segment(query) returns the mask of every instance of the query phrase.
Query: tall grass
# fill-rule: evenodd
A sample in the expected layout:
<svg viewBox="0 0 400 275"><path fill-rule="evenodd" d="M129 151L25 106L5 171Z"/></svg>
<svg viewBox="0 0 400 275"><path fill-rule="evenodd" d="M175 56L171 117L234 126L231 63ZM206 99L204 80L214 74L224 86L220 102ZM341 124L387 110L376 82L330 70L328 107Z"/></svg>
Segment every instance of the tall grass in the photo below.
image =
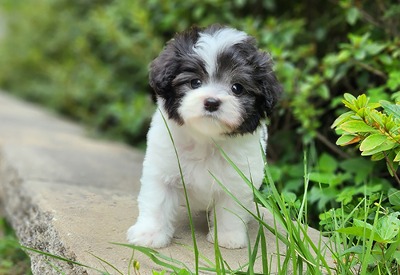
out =
<svg viewBox="0 0 400 275"><path fill-rule="evenodd" d="M256 274L255 269L255 261L260 258L262 265L262 274L270 274L278 272L280 274L286 274L290 272L293 274L302 274L307 271L313 274L317 274L323 270L331 275L331 267L325 258L326 252L321 244L322 235L318 244L314 244L308 234L308 225L302 222L306 220L308 178L307 173L307 166L305 165L305 185L304 197L297 218L293 219L291 212L282 196L279 193L274 184L268 169L266 159L264 159L265 163L266 184L271 192L271 196L267 198L258 190L255 189L252 182L236 165L217 143L214 144L219 150L224 159L230 164L248 187L252 189L254 196L259 203L255 206L258 212L254 213L243 205L224 185L217 177L210 172L216 183L239 205L258 221L259 228L254 245L248 244L248 264L241 268L241 270L232 270L223 258L218 246L217 225L217 221L214 219L214 242L215 263L214 268L203 268L199 267L199 256L190 207L190 202L186 191L186 187L176 146L166 120L163 115L164 122L166 126L175 150L178 165L188 207L188 213L194 248L195 254L195 268L194 272L187 270L190 274L198 274L199 270L203 270L212 271L218 274ZM270 263L272 254L268 254L266 243L267 242L264 230L269 230L276 236L277 266L278 270L271 270ZM264 221L260 211L259 206L267 208L274 215L274 225L271 226ZM280 242L286 246L285 252L280 253ZM132 249L139 249L143 251L144 248L130 245ZM283 228L283 232L278 228L278 224Z"/></svg>
<svg viewBox="0 0 400 275"><path fill-rule="evenodd" d="M232 268L223 257L218 245L217 224L216 215L214 215L214 260L209 259L200 253L198 249L189 200L179 158L172 135L164 118L175 152L185 194L192 239L194 256L194 269L186 264L149 248L128 244L114 243L114 245L123 246L132 250L132 256L129 262L128 274L140 274L140 264L135 260L134 253L139 252L151 259L160 268L165 270L161 272L153 271L153 274L165 274L167 269L169 273L182 275L208 272L219 274L330 274L394 274L390 263L385 263L384 259L391 259L397 253L400 242L400 234L390 245L387 250L382 250L382 261L378 263L378 268L371 273L372 254L376 253L376 233L372 228L378 225L381 212L377 207L372 225L367 223L371 208L366 193L350 214L344 215L344 205L339 208L343 213L337 216L333 210L332 221L333 229L329 232L325 232L328 237L324 237L321 231L316 242L311 239L307 222L309 173L308 168L309 159L304 152L304 190L300 206L295 209L286 201L285 196L279 193L272 178L265 158L265 187L268 191L268 196L254 188L251 180L236 165L217 143L214 144L219 150L222 156L242 179L245 185L252 190L256 203L255 212L245 207L212 172L209 172L221 189L225 192L239 205L251 215L258 224L258 230L254 243L248 242L247 256L248 262L238 268ZM94 270L102 274L124 274L117 267L98 256L92 255L102 263L104 270L95 269L83 264L26 247L29 251L44 254L42 255ZM365 214L362 230L354 231L355 213L362 209ZM266 232L271 232L275 237L274 241L276 245L274 251L268 251ZM263 219L262 208L266 209L273 215L273 224L268 223ZM205 260L207 266L200 265L200 259ZM271 264L275 258L276 264ZM114 272L109 273L108 268Z"/></svg>
<svg viewBox="0 0 400 275"><path fill-rule="evenodd" d="M366 226L358 239L354 234L346 232L346 225L352 225L350 221L354 218L353 214L362 208L367 214L370 207L365 196L348 216L338 215L333 215L332 222L336 225L333 231L329 232L330 238L324 238L321 232L319 241L315 244L307 234L308 226L301 221L306 217L297 213L295 220L289 206L276 190L268 197L264 199L258 190L254 190L255 197L261 199L256 208L256 213L249 211L259 225L258 233L253 244L249 242L248 249L248 263L238 268L232 268L223 257L218 244L218 237L215 230L214 260L208 259L198 251L193 262L198 263L200 258L208 263L207 267L198 265L193 269L183 262L163 254L153 249L129 244L113 243L115 245L122 246L132 250L132 256L129 262L128 274L140 274L140 263L134 260L134 252L141 253L151 259L158 268L165 271L152 271L154 275L163 274L173 274L186 275L207 272L217 274L340 274L346 275L355 274L397 274L390 265L392 263L384 261L395 254L400 244L400 234L396 239L383 253L382 261L375 268L371 268L371 263L377 252L376 243L374 239L374 233L369 232ZM30 248L24 247L22 248L54 259L63 261L90 269L104 275L124 273L113 265L100 257L93 255L104 265L103 270ZM267 251L267 244L268 240L265 234L266 230L272 232L275 236L276 247L275 251ZM260 207L266 207L274 216L274 222L271 226L263 220ZM377 227L380 211L376 211L372 227ZM272 257L276 257L276 270L272 269ZM306 209L307 200L303 200L305 204L301 208ZM258 270L256 266L257 260L261 262ZM220 182L219 184L225 191L229 192ZM191 233L195 238L194 226ZM284 248L280 247L279 242L283 243ZM363 221L367 223L367 215ZM336 261L330 262L329 257ZM148 274L147 270L142 274ZM50 259L48 264L52 265ZM243 255L247 255L244 250ZM214 221L217 226L217 220Z"/></svg>
<svg viewBox="0 0 400 275"><path fill-rule="evenodd" d="M320 236L320 241L315 245L308 235L308 225L302 222L307 219L305 211L307 204L307 200L303 199L296 219L291 215L291 211L284 199L279 193L274 184L266 161L265 163L266 185L272 195L267 198L258 190L254 189L253 184L235 164L223 150L219 148L223 156L226 160L242 178L249 188L252 188L255 197L261 206L267 208L274 217L275 222L273 226L269 225L263 221L260 212L254 213L247 209L216 179L224 191L229 193L231 197L254 217L259 222L261 229L265 228L271 232L277 237L276 241L277 259L278 260L277 271L270 271L273 273L285 274L289 273L296 274L302 274L306 272L313 274L318 274L322 269L331 275L331 268L326 260L326 252L321 245L322 236ZM268 262L268 254L261 248L261 258L263 263ZM279 253L279 240L286 246L286 251L283 255ZM257 238L265 239L264 230L259 230ZM264 266L263 274L271 274L266 272L270 270ZM305 186L308 186L308 177L305 175ZM283 233L279 230L276 221L283 229ZM255 246L253 256L257 255ZM305 188L304 197L308 196Z"/></svg>

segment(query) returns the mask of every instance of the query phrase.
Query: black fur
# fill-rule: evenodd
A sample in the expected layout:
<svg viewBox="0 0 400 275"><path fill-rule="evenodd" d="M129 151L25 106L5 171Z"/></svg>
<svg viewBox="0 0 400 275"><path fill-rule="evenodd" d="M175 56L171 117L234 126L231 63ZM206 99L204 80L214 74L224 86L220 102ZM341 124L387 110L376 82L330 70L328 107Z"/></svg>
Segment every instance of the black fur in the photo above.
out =
<svg viewBox="0 0 400 275"><path fill-rule="evenodd" d="M233 45L219 54L217 61L218 66L216 77L223 79L225 74L232 78L231 82L237 82L243 85L247 92L246 94L242 95L243 99L241 99L242 106L245 108L244 121L235 132L242 134L252 132L260 125L260 121L270 115L274 107L281 92L281 86L276 77L272 69L273 64L269 55L257 49L255 39L250 37L242 43Z"/></svg>
<svg viewBox="0 0 400 275"><path fill-rule="evenodd" d="M202 72L207 74L205 67L204 62L194 56L193 47L198 39L200 28L194 27L187 31L179 34L178 34L171 40L167 44L163 52L150 64L150 75L149 73L150 84L157 96L165 100L165 104L164 105L170 119L173 119L182 124L183 122L177 111L182 99L183 94L176 93L173 83L177 75L178 75L184 72Z"/></svg>
<svg viewBox="0 0 400 275"><path fill-rule="evenodd" d="M260 124L262 120L270 115L277 101L282 89L272 69L273 63L270 56L257 48L255 39L249 36L246 40L241 43L235 44L220 52L217 58L217 69L216 74L208 77L204 62L194 53L193 48L199 37L200 32L212 34L224 27L218 25L213 25L205 29L200 29L196 27L177 35L166 46L164 50L152 63L150 67L150 84L157 96L165 101L164 106L170 119L173 119L183 125L183 121L177 111L182 99L185 93L179 87L188 81L192 75L200 76L200 79L213 78L233 84L240 83L245 89L244 94L234 96L241 97L240 101L245 111L242 115L244 120L242 124L234 131L226 134L232 135L250 133L254 132Z"/></svg>

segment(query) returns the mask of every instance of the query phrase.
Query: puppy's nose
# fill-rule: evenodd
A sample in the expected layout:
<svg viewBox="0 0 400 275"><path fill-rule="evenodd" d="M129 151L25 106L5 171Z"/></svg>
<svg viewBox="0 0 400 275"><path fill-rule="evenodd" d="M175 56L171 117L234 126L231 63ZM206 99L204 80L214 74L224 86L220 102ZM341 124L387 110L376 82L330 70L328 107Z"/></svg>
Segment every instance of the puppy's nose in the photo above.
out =
<svg viewBox="0 0 400 275"><path fill-rule="evenodd" d="M217 110L221 104L221 100L218 100L220 99L209 97L211 98L206 98L204 101L204 106L205 110L210 111L208 112L213 112Z"/></svg>

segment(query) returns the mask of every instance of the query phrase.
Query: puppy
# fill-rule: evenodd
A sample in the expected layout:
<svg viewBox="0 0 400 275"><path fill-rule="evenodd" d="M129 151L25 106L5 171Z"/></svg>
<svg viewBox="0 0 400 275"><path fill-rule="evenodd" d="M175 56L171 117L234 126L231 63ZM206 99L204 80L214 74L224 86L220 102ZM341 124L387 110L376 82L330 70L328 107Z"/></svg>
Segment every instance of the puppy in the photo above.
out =
<svg viewBox="0 0 400 275"><path fill-rule="evenodd" d="M255 39L242 31L217 25L213 25L204 29L194 27L175 36L156 59L150 65L150 84L155 92L158 109L153 116L147 139L147 149L144 161L140 192L138 198L139 215L137 221L127 232L128 241L133 244L156 248L167 246L173 237L175 220L179 206L186 203L182 181L174 146L178 154L191 208L198 210L207 210L210 214L210 229L206 240L214 242L214 212L216 216L218 242L220 246L233 249L245 247L247 243L246 223L251 216L227 194L214 179L218 179L245 207L253 207L253 192L221 154L221 148L229 157L252 182L255 188L259 188L263 180L264 170L263 154L265 154L267 134L263 121L271 112L281 91L281 87L272 69L272 61L269 55L257 49ZM169 132L171 133L174 145L171 140Z"/></svg>

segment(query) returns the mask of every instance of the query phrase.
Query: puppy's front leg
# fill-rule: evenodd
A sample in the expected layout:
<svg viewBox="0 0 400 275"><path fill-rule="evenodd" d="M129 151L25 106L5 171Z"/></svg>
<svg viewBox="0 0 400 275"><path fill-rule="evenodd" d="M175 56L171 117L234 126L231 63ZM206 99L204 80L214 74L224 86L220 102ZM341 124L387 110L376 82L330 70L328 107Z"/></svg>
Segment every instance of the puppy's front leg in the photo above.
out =
<svg viewBox="0 0 400 275"><path fill-rule="evenodd" d="M218 245L225 248L234 249L246 247L248 242L247 229L246 225L249 219L249 214L231 198L226 194L222 194L215 203L215 210L217 227L217 231ZM207 236L207 241L214 243L215 230L214 219L214 209L210 209L210 219L211 227L209 232Z"/></svg>
<svg viewBox="0 0 400 275"><path fill-rule="evenodd" d="M127 234L128 242L138 245L155 248L159 248L167 246L170 242L173 236L175 228L173 224L174 222L178 205L178 201L177 190L173 187L162 182L158 182L154 179L151 180L142 178L142 186L138 198L139 216L135 225L129 228Z"/></svg>

